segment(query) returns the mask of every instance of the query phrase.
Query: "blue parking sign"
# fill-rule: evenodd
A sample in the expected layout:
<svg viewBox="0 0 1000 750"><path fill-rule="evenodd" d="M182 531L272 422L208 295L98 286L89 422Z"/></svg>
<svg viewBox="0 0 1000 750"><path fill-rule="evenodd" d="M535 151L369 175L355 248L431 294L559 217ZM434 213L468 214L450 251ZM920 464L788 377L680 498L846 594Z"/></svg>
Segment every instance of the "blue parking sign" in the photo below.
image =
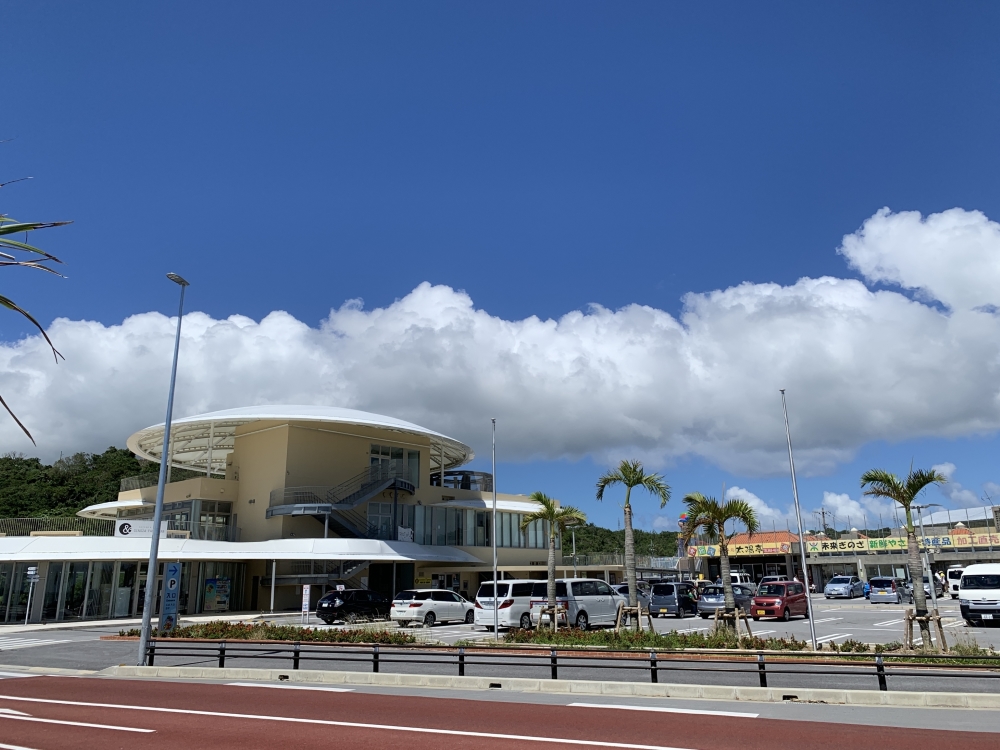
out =
<svg viewBox="0 0 1000 750"><path fill-rule="evenodd" d="M182 565L178 561L164 564L163 587L162 591L161 606L158 628L160 633L169 632L176 627Z"/></svg>

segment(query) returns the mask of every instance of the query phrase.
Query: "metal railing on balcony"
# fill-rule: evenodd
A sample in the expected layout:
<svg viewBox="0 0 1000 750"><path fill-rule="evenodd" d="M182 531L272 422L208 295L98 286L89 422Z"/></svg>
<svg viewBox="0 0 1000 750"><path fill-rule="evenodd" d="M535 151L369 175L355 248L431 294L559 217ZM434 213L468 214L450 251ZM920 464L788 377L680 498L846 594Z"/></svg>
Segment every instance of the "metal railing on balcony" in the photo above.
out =
<svg viewBox="0 0 1000 750"><path fill-rule="evenodd" d="M444 472L444 488L486 492L493 492L493 477L491 473L472 471L455 470ZM442 486L441 473L437 472L430 475L430 486Z"/></svg>
<svg viewBox="0 0 1000 750"><path fill-rule="evenodd" d="M63 517L0 518L0 535L11 536L29 536L33 533L58 532L77 532L84 536L113 536L115 519L99 518L84 518L73 516Z"/></svg>
<svg viewBox="0 0 1000 750"><path fill-rule="evenodd" d="M147 487L156 486L158 482L158 473L149 473L129 477L125 477L120 480L120 492L124 492L129 491L143 489Z"/></svg>
<svg viewBox="0 0 1000 750"><path fill-rule="evenodd" d="M603 553L605 554L576 555L575 560L577 567L600 567L605 566L609 567L624 566L624 555L616 553ZM676 570L680 558L674 557L661 557L636 555L636 569L663 570ZM574 555L563 555L561 566L572 566L574 562Z"/></svg>

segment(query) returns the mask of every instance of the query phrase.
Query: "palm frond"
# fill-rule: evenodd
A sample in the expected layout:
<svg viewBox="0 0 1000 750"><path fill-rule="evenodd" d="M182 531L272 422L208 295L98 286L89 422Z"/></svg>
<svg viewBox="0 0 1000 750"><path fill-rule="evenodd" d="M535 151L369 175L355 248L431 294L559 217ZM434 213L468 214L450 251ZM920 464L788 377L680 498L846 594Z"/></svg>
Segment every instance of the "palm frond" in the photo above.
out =
<svg viewBox="0 0 1000 750"><path fill-rule="evenodd" d="M64 356L54 347L53 343L49 338L46 332L39 322L29 313L8 298L0 295L0 305L14 311L19 313L30 321L39 331L49 345L53 353L57 363L59 358Z"/></svg>
<svg viewBox="0 0 1000 750"><path fill-rule="evenodd" d="M934 470L918 469L914 471L912 468L905 481L905 487L911 499L915 499L921 490L931 484L946 484L948 480L946 476Z"/></svg>

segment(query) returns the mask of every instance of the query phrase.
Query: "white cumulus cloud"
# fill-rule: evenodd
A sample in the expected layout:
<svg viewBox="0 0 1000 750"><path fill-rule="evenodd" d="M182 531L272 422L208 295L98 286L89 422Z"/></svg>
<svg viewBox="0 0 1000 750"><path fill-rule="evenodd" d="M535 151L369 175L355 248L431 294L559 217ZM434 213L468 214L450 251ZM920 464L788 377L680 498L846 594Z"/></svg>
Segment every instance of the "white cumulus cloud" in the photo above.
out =
<svg viewBox="0 0 1000 750"><path fill-rule="evenodd" d="M880 211L844 240L839 252L871 282L895 284L917 292L914 296L840 277L804 278L790 285L744 283L727 289L687 295L679 318L649 306L632 305L616 310L595 306L554 319L505 320L477 307L465 292L424 283L388 307L366 310L358 300L345 303L314 328L279 310L258 321L237 315L220 321L198 312L185 316L176 412L179 416L235 406L269 403L331 403L405 418L486 448L490 417L497 417L505 459L593 457L602 462L635 455L658 467L682 457L701 457L741 475L767 475L787 470L779 388L787 388L797 462L804 473L828 472L868 441L988 433L1000 427L1000 318L989 311L1000 304L1000 228L980 213L956 209L932 216ZM174 323L164 315L143 312L114 325L57 319L48 331L68 359L56 367L39 336L0 345L0 392L36 434L43 457L78 449L99 450L162 418ZM0 419L0 441L9 450L32 450L7 418Z"/></svg>

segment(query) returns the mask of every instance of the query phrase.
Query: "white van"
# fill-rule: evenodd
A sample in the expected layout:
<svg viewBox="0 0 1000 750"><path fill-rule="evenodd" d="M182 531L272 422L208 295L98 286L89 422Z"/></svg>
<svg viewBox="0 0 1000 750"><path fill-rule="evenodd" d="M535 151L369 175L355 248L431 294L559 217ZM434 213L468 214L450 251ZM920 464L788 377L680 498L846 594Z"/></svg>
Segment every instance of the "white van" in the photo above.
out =
<svg viewBox="0 0 1000 750"><path fill-rule="evenodd" d="M756 592L757 587L748 573L742 572L730 572L731 584L745 586L749 587L752 591Z"/></svg>
<svg viewBox="0 0 1000 750"><path fill-rule="evenodd" d="M946 573L946 578L947 590L953 600L958 598L960 589L960 582L964 569L961 565L954 565L949 567Z"/></svg>
<svg viewBox="0 0 1000 750"><path fill-rule="evenodd" d="M960 582L959 597L961 615L968 625L980 625L987 621L1000 621L1000 563L970 565L964 569Z"/></svg>
<svg viewBox="0 0 1000 750"><path fill-rule="evenodd" d="M567 612L559 613L559 626L570 624L583 630L595 625L614 625L620 607L627 602L602 579L556 579L556 598L557 606L566 608ZM541 615L541 609L548 606L547 589L547 581L536 581L531 599L530 608L532 623L536 626L549 623L549 614Z"/></svg>
<svg viewBox="0 0 1000 750"><path fill-rule="evenodd" d="M499 599L499 606L495 613L500 628L520 627L528 630L532 625L530 613L530 604L536 580L498 580L497 585L499 597L494 597L493 580L482 583L475 597L475 625L484 627L488 630L494 630L494 607Z"/></svg>

